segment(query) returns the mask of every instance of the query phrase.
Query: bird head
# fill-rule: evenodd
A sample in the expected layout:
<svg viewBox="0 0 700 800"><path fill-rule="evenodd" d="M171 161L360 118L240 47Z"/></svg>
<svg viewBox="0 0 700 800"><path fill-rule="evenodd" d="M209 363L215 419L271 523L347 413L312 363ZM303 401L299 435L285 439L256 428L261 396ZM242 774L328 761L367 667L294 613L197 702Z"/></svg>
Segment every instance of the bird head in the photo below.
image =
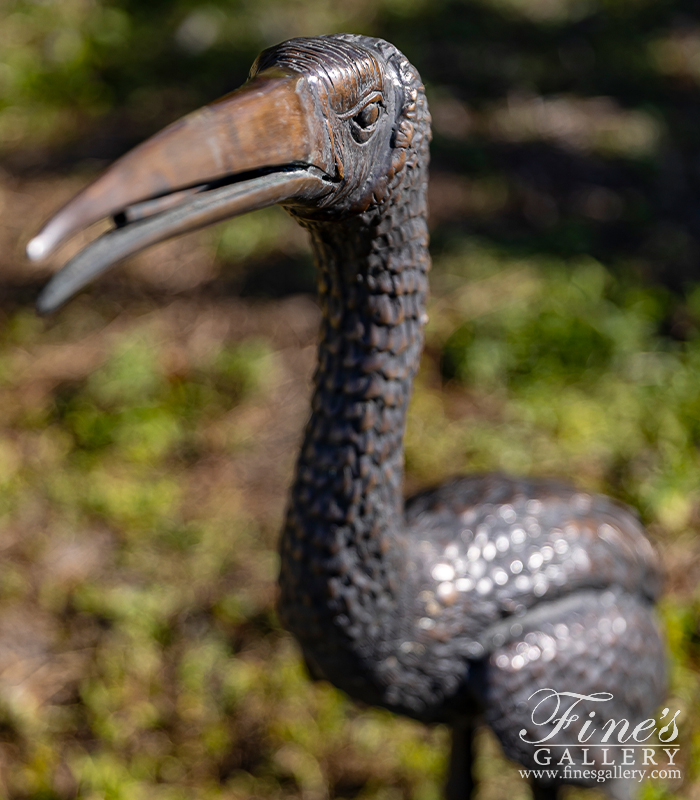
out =
<svg viewBox="0 0 700 800"><path fill-rule="evenodd" d="M52 279L38 300L39 311L51 312L114 263L159 241L237 215L278 203L303 220L341 220L383 206L395 196L406 173L426 164L430 122L420 76L396 48L382 40L339 33L333 36L293 39L264 51L253 65L249 81L239 89L177 121L124 155L58 212L30 242L26 250L31 260L42 260L74 233L104 218L113 218L115 227L82 250Z"/></svg>

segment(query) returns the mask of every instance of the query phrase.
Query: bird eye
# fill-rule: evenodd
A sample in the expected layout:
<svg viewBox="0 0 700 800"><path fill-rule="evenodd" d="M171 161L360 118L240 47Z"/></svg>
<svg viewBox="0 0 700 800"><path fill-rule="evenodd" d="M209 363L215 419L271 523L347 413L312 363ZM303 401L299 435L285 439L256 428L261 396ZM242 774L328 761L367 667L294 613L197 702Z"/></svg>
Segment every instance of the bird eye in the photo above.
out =
<svg viewBox="0 0 700 800"><path fill-rule="evenodd" d="M369 103L365 106L356 114L352 118L351 133L356 142L361 144L367 142L371 137L381 112L381 105L379 101Z"/></svg>
<svg viewBox="0 0 700 800"><path fill-rule="evenodd" d="M378 102L367 104L358 114L353 117L354 122L362 129L366 129L372 126L377 120L379 118L380 110Z"/></svg>

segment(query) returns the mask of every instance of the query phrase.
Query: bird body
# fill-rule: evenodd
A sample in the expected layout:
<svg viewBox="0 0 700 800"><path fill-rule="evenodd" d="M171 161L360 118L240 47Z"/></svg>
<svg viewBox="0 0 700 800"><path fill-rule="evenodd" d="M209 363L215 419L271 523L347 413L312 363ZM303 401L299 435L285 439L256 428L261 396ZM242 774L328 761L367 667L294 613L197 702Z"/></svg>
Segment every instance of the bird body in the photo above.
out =
<svg viewBox="0 0 700 800"><path fill-rule="evenodd" d="M309 231L316 257L322 321L310 417L301 446L281 541L279 617L298 640L312 676L327 679L354 698L427 722L447 722L456 728L448 794L453 799L470 791L469 730L482 717L490 723L510 757L529 767L537 766L532 742L547 736L552 745L568 744L595 711L599 722L627 719L632 726L651 716L664 695L665 674L663 645L652 607L660 587L655 555L634 513L604 497L578 491L560 482L487 475L458 478L403 502L403 438L412 385L423 346L429 267L426 194L430 119L420 75L397 49L382 40L344 35L291 40L263 53L255 63L250 84L184 125L173 126L126 157L55 217L29 248L42 254L87 221L118 211L122 225L82 252L50 286L40 303L45 310L58 304L112 261L160 239L228 215L279 202ZM183 202L173 210L152 200L165 192L159 160L200 144L202 124L214 130L192 176L166 179L168 192L182 192ZM572 726L557 731L555 714L542 724L533 717L532 694L544 690L585 695ZM289 145L268 133L275 109L288 124ZM238 128L251 120L259 135L237 135ZM626 797L627 787L609 784L610 792ZM233 125L235 147L222 143ZM602 709L599 693L613 695Z"/></svg>
<svg viewBox="0 0 700 800"><path fill-rule="evenodd" d="M328 557L326 548L309 545L302 559L284 558L280 616L300 641L312 673L326 678L358 699L425 721L453 723L462 716L501 713L509 725L515 724L508 691L524 682L528 694L555 681L562 691L611 691L618 701L605 712L615 718L625 717L625 710L651 713L663 690L662 650L650 607L658 583L648 542L634 516L607 498L574 491L572 487L553 481L517 480L501 475L460 477L409 500L393 531L366 548L369 558L352 563L341 548L339 558ZM494 695L505 692L500 710L495 708ZM570 661L571 674L561 676L562 664ZM531 704L520 722L530 726ZM289 553L286 533L282 553Z"/></svg>

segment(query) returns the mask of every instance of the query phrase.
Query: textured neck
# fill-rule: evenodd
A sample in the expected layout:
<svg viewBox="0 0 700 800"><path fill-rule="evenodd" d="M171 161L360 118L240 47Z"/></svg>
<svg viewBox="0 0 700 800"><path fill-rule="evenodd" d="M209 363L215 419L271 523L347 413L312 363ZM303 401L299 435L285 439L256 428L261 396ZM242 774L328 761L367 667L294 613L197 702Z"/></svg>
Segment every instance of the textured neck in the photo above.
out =
<svg viewBox="0 0 700 800"><path fill-rule="evenodd" d="M319 293L323 316L311 416L300 454L283 536L280 611L283 622L303 643L328 635L328 615L352 638L355 619L371 614L369 605L379 597L391 603L402 568L397 545L403 525L403 437L408 403L422 348L429 265L425 191L427 164L417 161L404 171L382 205L344 222L308 222L319 270ZM359 606L351 609L347 602L357 594Z"/></svg>
<svg viewBox="0 0 700 800"><path fill-rule="evenodd" d="M403 440L406 411L422 348L429 262L424 185L420 190L399 192L399 197L382 208L342 223L312 223L310 229L319 270L319 294L323 316L311 416L299 460L292 498L295 519L319 545L332 548L379 540L382 533L402 520Z"/></svg>

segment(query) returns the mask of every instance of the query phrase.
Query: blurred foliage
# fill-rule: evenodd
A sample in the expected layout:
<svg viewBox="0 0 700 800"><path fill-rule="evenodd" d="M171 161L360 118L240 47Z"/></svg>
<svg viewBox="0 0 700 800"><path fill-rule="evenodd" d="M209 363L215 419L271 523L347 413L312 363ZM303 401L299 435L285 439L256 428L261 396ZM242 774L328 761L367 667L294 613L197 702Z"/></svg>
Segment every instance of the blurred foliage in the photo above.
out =
<svg viewBox="0 0 700 800"><path fill-rule="evenodd" d="M219 94L236 87L244 80L253 59L265 45L291 35L308 35L345 27L366 27L366 17L374 15L369 2L334 3L274 2L259 3L246 0L222 0L206 3L190 0L163 2L73 0L57 3L34 0L8 0L0 11L2 22L0 29L0 140L5 148L24 147L33 140L45 144L76 133L77 126L118 106L152 123L173 106L177 110L197 102L203 92Z"/></svg>
<svg viewBox="0 0 700 800"><path fill-rule="evenodd" d="M513 261L478 252L457 263L478 262L481 278L476 290L462 278L460 288L448 296L454 304L451 322L460 322L443 345L443 373L490 397L493 405L508 403L507 419L467 433L472 463L487 466L496 451L501 454L502 468L524 473L541 469L553 473L551 440L556 438L558 455L566 453L571 460L566 471L572 478L592 470L601 488L605 485L671 531L686 529L697 505L700 482L700 340L693 308L698 292L690 296L684 309L694 333L682 343L660 335L673 304L668 292L615 281L599 264L589 261L549 265L546 279L531 261ZM523 437L520 453L514 446L514 437Z"/></svg>
<svg viewBox="0 0 700 800"><path fill-rule="evenodd" d="M177 116L241 84L258 50L288 37L348 30L386 37L403 49L427 81L435 127L432 207L435 268L426 354L416 387L407 436L407 481L412 488L473 469L563 476L638 507L667 564L669 589L662 608L672 655L672 707L680 707L684 783L673 796L696 798L700 784L700 545L700 426L700 12L694 0L321 0L151 0L4 0L0 13L0 408L0 798L101 798L439 798L447 733L356 706L330 687L308 683L292 641L279 628L273 609L277 533L305 406L314 337L310 305L291 306L290 293L313 288L310 258L302 232L277 209L260 212L136 259L128 274L110 276L47 325L30 311L37 277L23 278L17 243L40 223L34 198L51 194L57 172L90 172ZM480 800L530 796L485 731L479 741ZM670 797L676 787L648 784L645 799Z"/></svg>

